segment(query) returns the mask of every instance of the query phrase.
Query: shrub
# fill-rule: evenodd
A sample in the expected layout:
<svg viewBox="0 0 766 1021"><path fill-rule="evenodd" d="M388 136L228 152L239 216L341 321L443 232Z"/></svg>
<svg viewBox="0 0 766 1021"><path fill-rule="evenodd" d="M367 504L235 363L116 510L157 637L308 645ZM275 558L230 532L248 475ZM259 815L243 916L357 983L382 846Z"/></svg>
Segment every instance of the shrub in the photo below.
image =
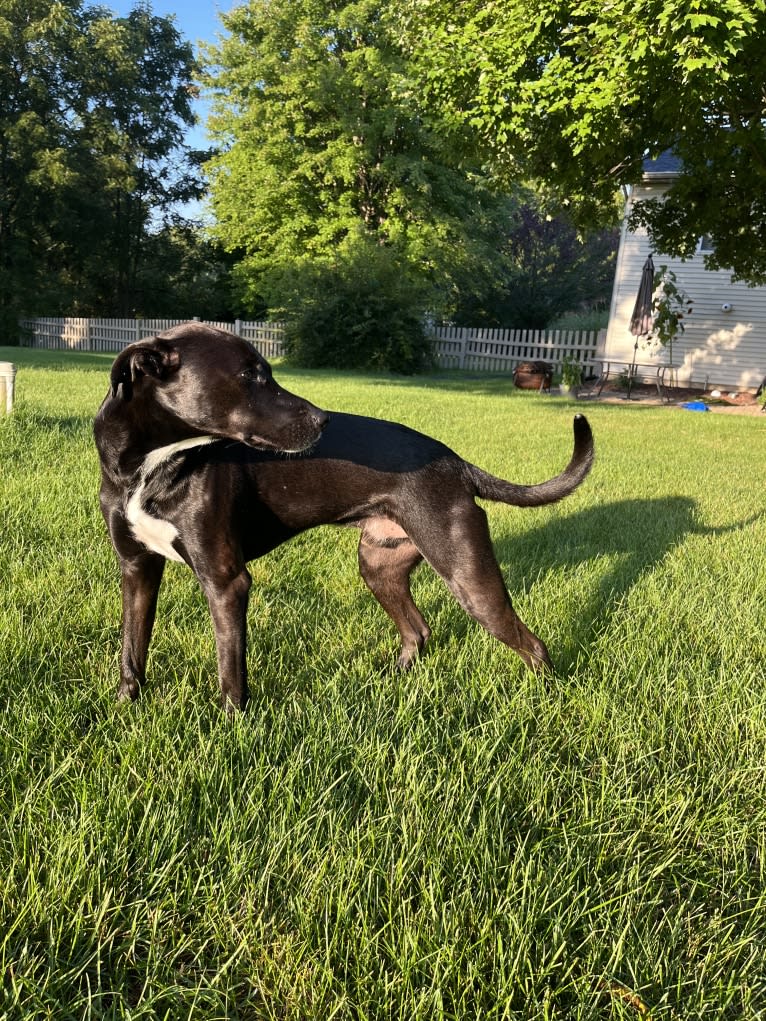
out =
<svg viewBox="0 0 766 1021"><path fill-rule="evenodd" d="M292 364L308 368L383 369L398 373L409 374L424 370L432 364L432 347L425 328L426 319L423 287L397 259L395 253L370 241L361 241L331 263L304 263L285 272L271 286L280 293L279 312L286 322L285 343L286 355Z"/></svg>
<svg viewBox="0 0 766 1021"><path fill-rule="evenodd" d="M569 312L548 323L546 327L549 330L575 330L596 331L607 328L609 316L608 308L579 312Z"/></svg>

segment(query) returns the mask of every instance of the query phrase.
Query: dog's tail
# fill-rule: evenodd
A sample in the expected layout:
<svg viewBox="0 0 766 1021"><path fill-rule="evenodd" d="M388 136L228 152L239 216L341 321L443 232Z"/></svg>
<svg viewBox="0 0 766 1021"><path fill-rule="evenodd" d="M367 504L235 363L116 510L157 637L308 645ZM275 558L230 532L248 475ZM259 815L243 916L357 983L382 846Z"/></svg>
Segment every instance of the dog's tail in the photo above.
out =
<svg viewBox="0 0 766 1021"><path fill-rule="evenodd" d="M573 492L588 475L594 461L594 445L590 425L583 415L577 414L574 419L574 449L570 462L561 474L545 482L532 485L519 485L494 477L475 466L469 465L470 476L479 497L512 505L527 507L544 505L558 501Z"/></svg>

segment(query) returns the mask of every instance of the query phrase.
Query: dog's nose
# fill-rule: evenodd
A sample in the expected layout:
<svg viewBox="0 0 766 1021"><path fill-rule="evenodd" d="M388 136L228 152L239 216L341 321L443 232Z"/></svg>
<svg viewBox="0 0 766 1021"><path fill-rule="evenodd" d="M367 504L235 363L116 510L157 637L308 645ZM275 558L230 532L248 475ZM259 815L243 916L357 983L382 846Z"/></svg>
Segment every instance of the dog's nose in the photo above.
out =
<svg viewBox="0 0 766 1021"><path fill-rule="evenodd" d="M329 421L330 417L329 413L320 409L316 409L313 416L315 423L320 430L323 430Z"/></svg>

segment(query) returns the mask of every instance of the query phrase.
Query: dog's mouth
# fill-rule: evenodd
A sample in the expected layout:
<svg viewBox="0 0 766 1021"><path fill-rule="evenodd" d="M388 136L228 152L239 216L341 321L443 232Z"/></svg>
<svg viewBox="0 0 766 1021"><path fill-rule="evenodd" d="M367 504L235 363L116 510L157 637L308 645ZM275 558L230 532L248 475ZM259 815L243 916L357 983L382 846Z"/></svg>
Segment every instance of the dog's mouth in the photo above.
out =
<svg viewBox="0 0 766 1021"><path fill-rule="evenodd" d="M241 436L240 441L252 448L257 450L268 451L293 456L305 454L311 451L315 446L319 439L319 435L301 443L277 443L259 435Z"/></svg>
<svg viewBox="0 0 766 1021"><path fill-rule="evenodd" d="M328 413L316 409L315 414L308 416L301 424L295 423L293 428L284 429L284 434L277 439L267 437L257 433L244 434L240 438L242 442L255 449L281 453L287 455L299 455L308 453L316 446L330 417Z"/></svg>

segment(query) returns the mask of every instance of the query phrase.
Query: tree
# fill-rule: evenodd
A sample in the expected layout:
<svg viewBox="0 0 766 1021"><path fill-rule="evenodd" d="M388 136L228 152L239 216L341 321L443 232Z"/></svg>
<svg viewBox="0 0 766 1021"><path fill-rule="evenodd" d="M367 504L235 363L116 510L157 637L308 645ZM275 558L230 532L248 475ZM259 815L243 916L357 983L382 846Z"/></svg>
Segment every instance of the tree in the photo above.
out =
<svg viewBox="0 0 766 1021"><path fill-rule="evenodd" d="M369 241L390 249L401 272L428 283L431 309L453 305L458 282L487 273L496 259L496 240L502 201L491 191L480 167L459 150L459 133L451 152L423 118L417 93L407 89L406 64L381 4L372 0L252 0L222 17L230 35L209 52L208 86L213 94L213 112L208 125L221 151L208 165L216 236L228 251L238 253L238 278L242 296L253 305L265 299L276 310L294 290L295 271L303 262L337 264L345 281L358 253L369 252Z"/></svg>
<svg viewBox="0 0 766 1021"><path fill-rule="evenodd" d="M139 6L125 19L115 19L106 9L83 6L80 0L0 0L0 310L6 323L5 337L12 340L19 312L128 314L135 305L135 285L148 234L171 216L174 203L199 193L200 179L187 160L181 133L194 120L189 101L195 67L190 46L182 41L171 20L153 17L148 8Z"/></svg>
<svg viewBox="0 0 766 1021"><path fill-rule="evenodd" d="M672 148L683 161L683 172L663 203L640 203L634 209L634 223L647 224L657 249L673 256L690 257L701 234L710 235L716 249L707 259L710 268L730 268L735 278L766 283L766 135L764 127L766 0L616 0L606 5L597 0L466 0L458 5L446 0L401 0L403 35L417 65L415 81L442 119L444 131L473 130L476 141L506 179L542 181L552 203L567 206L580 224L605 223L613 214L615 189L638 182L644 158Z"/></svg>
<svg viewBox="0 0 766 1021"><path fill-rule="evenodd" d="M227 322L244 317L242 309L234 302L231 285L232 259L220 250L216 244L208 239L195 223L181 220L147 234L143 241L141 260L137 269L133 294L136 302L136 313L143 316L188 319L198 317L205 320Z"/></svg>
<svg viewBox="0 0 766 1021"><path fill-rule="evenodd" d="M6 341L15 333L15 314L37 296L44 302L52 299L54 290L41 271L47 252L58 245L63 227L55 222L60 208L56 198L69 187L72 172L68 146L72 133L58 105L67 94L78 25L72 5L51 5L45 0L2 0L0 7L0 309Z"/></svg>
<svg viewBox="0 0 766 1021"><path fill-rule="evenodd" d="M91 58L83 68L90 100L80 112L79 142L93 154L80 180L93 186L87 191L95 219L103 228L101 240L93 247L97 258L89 263L89 275L101 306L118 315L132 314L138 304L137 281L149 235L176 220L178 204L200 197L203 190L200 170L184 141L185 129L195 122L191 104L197 67L190 44L182 39L171 18L153 16L147 2L141 2L123 19L104 18L98 8L87 19Z"/></svg>
<svg viewBox="0 0 766 1021"><path fill-rule="evenodd" d="M286 321L285 344L287 355L293 363L306 367L336 367L380 370L384 369L400 374L410 374L429 368L433 361L431 340L427 335L423 310L427 303L422 284L402 266L393 247L378 244L372 236L358 235L355 246L348 246L333 260L301 261L282 276L281 287L283 296L280 314Z"/></svg>
<svg viewBox="0 0 766 1021"><path fill-rule="evenodd" d="M605 304L611 292L619 233L616 229L605 229L581 235L566 216L547 216L537 195L530 189L519 189L516 198L507 202L508 215L504 233L497 238L498 260L496 276L482 288L474 287L461 295L453 317L457 323L473 326L506 327L541 329L566 312L596 308Z"/></svg>

